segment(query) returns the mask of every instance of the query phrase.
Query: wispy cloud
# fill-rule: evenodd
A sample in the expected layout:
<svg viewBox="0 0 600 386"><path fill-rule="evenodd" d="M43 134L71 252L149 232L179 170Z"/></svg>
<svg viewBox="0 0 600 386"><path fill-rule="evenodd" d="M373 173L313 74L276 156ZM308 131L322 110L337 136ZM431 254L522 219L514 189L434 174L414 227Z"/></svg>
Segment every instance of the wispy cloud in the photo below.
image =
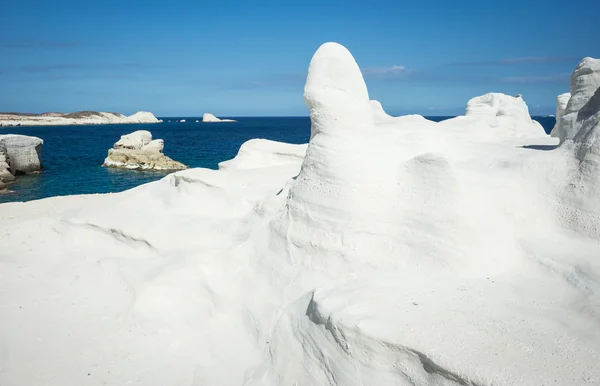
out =
<svg viewBox="0 0 600 386"><path fill-rule="evenodd" d="M489 60L479 61L471 61L459 62L451 63L452 66L482 66L505 65L533 64L546 63L569 62L576 62L582 58L572 57L549 56L541 57L532 56L530 57L524 57L506 58Z"/></svg>
<svg viewBox="0 0 600 386"><path fill-rule="evenodd" d="M63 41L57 41L38 39L17 39L12 41L8 41L4 40L0 41L0 48L11 48L15 49L32 48L69 48L78 46L82 45L80 43Z"/></svg>
<svg viewBox="0 0 600 386"><path fill-rule="evenodd" d="M284 90L291 89L301 89L306 81L306 74L276 74L263 79L247 80L235 82L228 86L225 87L230 90L237 90L270 89L280 89Z"/></svg>
<svg viewBox="0 0 600 386"><path fill-rule="evenodd" d="M58 81L78 79L132 79L153 69L143 64L139 64L128 62L120 62L118 63L103 63L99 64L83 63L60 63L50 64L28 65L0 67L0 79L4 80L9 79L14 82L34 80L39 81Z"/></svg>
<svg viewBox="0 0 600 386"><path fill-rule="evenodd" d="M396 77L409 73L410 70L403 66L399 65L395 65L388 67L368 67L360 69L364 77L381 77L383 78Z"/></svg>
<svg viewBox="0 0 600 386"><path fill-rule="evenodd" d="M80 64L56 64L54 65L47 65L25 66L21 66L12 68L13 72L14 71L29 73L46 73L55 71L76 70L82 70L88 68L84 65Z"/></svg>
<svg viewBox="0 0 600 386"><path fill-rule="evenodd" d="M539 76L528 76L510 77L502 78L501 81L505 83L521 84L542 83L567 82L570 77L570 74L553 74L555 75Z"/></svg>

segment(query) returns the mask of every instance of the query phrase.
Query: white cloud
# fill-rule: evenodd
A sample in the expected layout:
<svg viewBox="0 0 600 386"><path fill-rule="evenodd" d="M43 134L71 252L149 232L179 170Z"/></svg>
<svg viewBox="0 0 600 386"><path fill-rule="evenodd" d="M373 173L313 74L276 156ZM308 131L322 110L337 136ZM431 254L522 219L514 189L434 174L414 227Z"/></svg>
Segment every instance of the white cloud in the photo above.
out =
<svg viewBox="0 0 600 386"><path fill-rule="evenodd" d="M408 69L406 67L399 65L394 65L389 67L369 67L361 69L363 76L373 76L390 77L394 77L408 72Z"/></svg>

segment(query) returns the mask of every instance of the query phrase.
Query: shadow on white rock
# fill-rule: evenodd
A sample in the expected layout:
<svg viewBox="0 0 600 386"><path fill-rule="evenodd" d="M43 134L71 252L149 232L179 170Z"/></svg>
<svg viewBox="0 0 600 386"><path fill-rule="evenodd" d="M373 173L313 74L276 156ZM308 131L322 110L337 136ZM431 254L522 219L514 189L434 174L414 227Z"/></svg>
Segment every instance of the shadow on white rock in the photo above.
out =
<svg viewBox="0 0 600 386"><path fill-rule="evenodd" d="M578 115L594 94L600 85L600 59L585 57L578 65L571 76L570 85L570 97L564 112L559 119L557 114L557 125L554 129L554 135L559 137L561 143L567 140L572 139L578 134L586 117Z"/></svg>
<svg viewBox="0 0 600 386"><path fill-rule="evenodd" d="M579 110L570 112L571 116L576 116L575 126L569 126L564 133L569 137L569 130L578 127L578 131L572 140L568 139L563 143L560 150L570 152L574 158L573 170L570 175L566 185L560 195L563 201L560 211L560 218L565 225L583 235L600 240L600 86L595 92Z"/></svg>

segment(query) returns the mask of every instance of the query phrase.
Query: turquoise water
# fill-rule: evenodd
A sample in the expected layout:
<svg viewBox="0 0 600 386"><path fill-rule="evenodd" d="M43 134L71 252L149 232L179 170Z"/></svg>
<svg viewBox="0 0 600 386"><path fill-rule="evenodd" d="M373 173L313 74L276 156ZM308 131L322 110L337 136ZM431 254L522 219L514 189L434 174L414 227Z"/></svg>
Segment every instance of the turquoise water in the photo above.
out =
<svg viewBox="0 0 600 386"><path fill-rule="evenodd" d="M310 133L310 121L308 117L258 117L236 118L239 122L231 123L196 123L197 117L167 117L162 124L30 127L0 128L0 132L36 136L44 140L42 153L43 171L40 175L20 176L16 182L10 186L12 193L0 194L0 202L25 201L63 195L116 192L125 190L163 177L168 173L160 172L119 170L101 167L108 150L123 134L143 129L151 131L154 138L164 139L165 145L164 154L191 167L202 167L216 169L219 162L233 158L242 144L249 139L262 138L291 143L307 143ZM554 124L554 118L548 117L535 118L549 131ZM429 119L439 121L449 117L429 117ZM177 122L185 118L185 123Z"/></svg>

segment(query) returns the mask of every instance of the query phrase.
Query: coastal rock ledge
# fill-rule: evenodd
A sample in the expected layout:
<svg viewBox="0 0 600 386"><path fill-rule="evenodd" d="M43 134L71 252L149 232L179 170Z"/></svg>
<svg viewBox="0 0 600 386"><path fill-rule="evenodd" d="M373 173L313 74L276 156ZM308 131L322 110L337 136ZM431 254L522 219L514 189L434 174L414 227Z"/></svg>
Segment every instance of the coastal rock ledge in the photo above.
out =
<svg viewBox="0 0 600 386"><path fill-rule="evenodd" d="M120 140L115 143L112 149L109 149L108 154L103 165L105 167L110 167L135 170L155 170L159 171L172 170L180 170L187 169L187 166L168 157L162 153L164 146L164 142L161 138L153 140L151 132L144 130L140 130L129 134L121 136Z"/></svg>

